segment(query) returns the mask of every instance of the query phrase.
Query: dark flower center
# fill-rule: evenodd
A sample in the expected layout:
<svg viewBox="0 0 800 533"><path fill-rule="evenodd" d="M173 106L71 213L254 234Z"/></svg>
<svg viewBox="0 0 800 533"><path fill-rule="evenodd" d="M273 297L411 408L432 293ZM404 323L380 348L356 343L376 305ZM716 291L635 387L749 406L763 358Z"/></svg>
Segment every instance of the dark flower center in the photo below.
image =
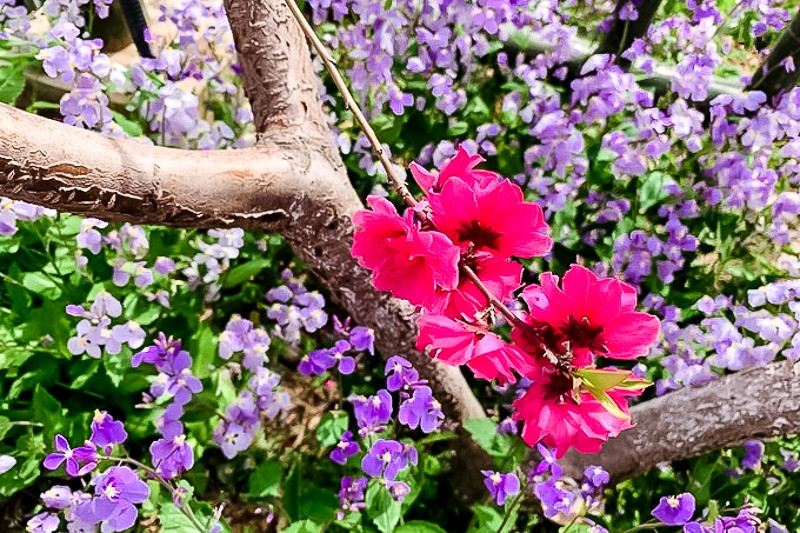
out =
<svg viewBox="0 0 800 533"><path fill-rule="evenodd" d="M499 249L498 242L502 234L493 230L491 226L487 228L481 226L477 220L473 220L468 224L462 225L458 232L460 240L472 242L476 248L482 248Z"/></svg>
<svg viewBox="0 0 800 533"><path fill-rule="evenodd" d="M586 317L578 319L570 315L567 325L562 328L564 334L573 347L590 349L595 352L607 353L608 351L602 335L603 331L603 327L598 325L592 325Z"/></svg>

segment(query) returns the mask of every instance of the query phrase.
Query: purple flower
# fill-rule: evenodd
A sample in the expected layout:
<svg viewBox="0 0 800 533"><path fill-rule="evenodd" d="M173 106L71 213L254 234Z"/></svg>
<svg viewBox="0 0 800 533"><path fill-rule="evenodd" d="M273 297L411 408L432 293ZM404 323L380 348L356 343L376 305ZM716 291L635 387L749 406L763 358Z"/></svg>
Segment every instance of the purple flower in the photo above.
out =
<svg viewBox="0 0 800 533"><path fill-rule="evenodd" d="M362 477L354 479L350 477L343 477L341 481L341 489L339 493L339 500L343 509L347 511L358 511L365 508L365 492L368 482L367 478Z"/></svg>
<svg viewBox="0 0 800 533"><path fill-rule="evenodd" d="M96 409L91 424L91 442L100 447L109 447L113 445L123 443L127 438L127 434L121 421L116 421L105 411L101 411Z"/></svg>
<svg viewBox="0 0 800 533"><path fill-rule="evenodd" d="M42 463L47 469L52 470L59 468L62 463L66 463L65 467L67 474L73 477L81 476L87 473L96 467L97 463L97 455L94 445L91 441L87 441L86 445L73 449L70 448L69 444L63 435L57 434L54 439L54 446L57 452L47 455Z"/></svg>
<svg viewBox="0 0 800 533"><path fill-rule="evenodd" d="M132 367L137 367L143 362L155 365L156 369L169 375L176 375L182 368L187 368L191 366L191 361L188 352L181 350L181 340L174 340L171 336L167 338L162 331L152 345L132 356L131 363Z"/></svg>
<svg viewBox="0 0 800 533"><path fill-rule="evenodd" d="M567 514L572 513L572 508L576 498L576 494L572 491L567 489L563 483L554 478L550 478L545 481L538 483L534 486L534 494L541 502L545 517L551 518L560 513Z"/></svg>
<svg viewBox="0 0 800 533"><path fill-rule="evenodd" d="M402 357L398 356L393 356L387 360L385 367L385 374L387 375L386 386L389 391L396 391L405 388L413 388L419 384L419 374L409 361Z"/></svg>
<svg viewBox="0 0 800 533"><path fill-rule="evenodd" d="M69 507L73 504L73 494L71 489L66 486L57 485L52 487L40 495L41 499L47 507L54 509L65 509Z"/></svg>
<svg viewBox="0 0 800 533"><path fill-rule="evenodd" d="M347 462L348 458L358 453L360 447L353 439L352 441L353 433L349 430L344 432L340 441L330 453L330 459L335 462L344 466Z"/></svg>
<svg viewBox="0 0 800 533"><path fill-rule="evenodd" d="M170 439L160 439L152 443L150 447L151 459L156 471L166 479L172 479L192 468L194 461L193 450L186 442L186 437L183 433Z"/></svg>
<svg viewBox="0 0 800 533"><path fill-rule="evenodd" d="M108 533L127 530L135 524L138 514L135 505L143 502L149 498L150 490L146 483L140 480L136 472L124 465L110 468L94 479L95 495L90 505L82 507L77 516L86 522L95 523L102 522L101 529L102 533Z"/></svg>
<svg viewBox="0 0 800 533"><path fill-rule="evenodd" d="M392 398L389 392L384 389L380 389L377 394L368 398L361 396L351 395L348 399L353 405L357 424L360 429L359 434L363 435L378 433L382 432L391 418L393 408L392 403Z"/></svg>
<svg viewBox="0 0 800 533"><path fill-rule="evenodd" d="M13 456L7 455L0 455L0 475L1 475L7 472L16 465L16 460Z"/></svg>
<svg viewBox="0 0 800 533"><path fill-rule="evenodd" d="M555 455L551 450L542 444L537 444L537 449L543 458L536 467L533 472L534 475L540 475L549 472L554 478L560 478L563 473L562 469L557 462Z"/></svg>
<svg viewBox="0 0 800 533"><path fill-rule="evenodd" d="M395 480L399 472L407 467L409 463L415 465L417 464L417 457L416 450L412 447L407 447L402 443L392 440L378 439L371 447L369 451L362 460L361 466L363 471L371 477L382 477L389 481Z"/></svg>
<svg viewBox="0 0 800 533"><path fill-rule="evenodd" d="M691 519L695 511L695 499L693 495L689 493L684 493L676 496L662 497L658 505L653 509L652 514L655 518L667 525L683 525Z"/></svg>
<svg viewBox="0 0 800 533"><path fill-rule="evenodd" d="M27 523L25 531L32 533L52 533L57 530L60 524L60 521L57 515L47 512L42 512L32 517Z"/></svg>
<svg viewBox="0 0 800 533"><path fill-rule="evenodd" d="M371 328L367 328L362 326L356 326L349 332L349 341L355 350L360 351L368 351L370 355L374 355L374 332Z"/></svg>
<svg viewBox="0 0 800 533"><path fill-rule="evenodd" d="M323 374L335 365L335 360L331 353L331 350L322 348L312 351L301 358L298 366L298 370L302 375L309 376L318 376Z"/></svg>
<svg viewBox="0 0 800 533"><path fill-rule="evenodd" d="M591 465L585 469L583 478L585 483L593 489L600 489L606 485L610 480L610 474L600 466Z"/></svg>
<svg viewBox="0 0 800 533"><path fill-rule="evenodd" d="M497 505L503 505L508 497L515 495L520 492L520 482L517 476L513 473L503 474L487 470L481 470L485 478L484 483Z"/></svg>
<svg viewBox="0 0 800 533"><path fill-rule="evenodd" d="M243 426L237 423L229 422L223 420L217 426L214 431L214 439L227 459L231 459L236 456L239 452L246 450L252 444L254 437L254 431L251 426Z"/></svg>
<svg viewBox="0 0 800 533"><path fill-rule="evenodd" d="M760 464L764 454L765 446L761 441L755 440L751 440L744 443L744 455L742 461L742 468L754 470Z"/></svg>
<svg viewBox="0 0 800 533"><path fill-rule="evenodd" d="M429 386L423 386L415 390L411 398L405 400L400 406L398 412L398 418L399 422L408 426L409 428L414 429L418 426L425 433L431 433L439 427L440 423L445 417L441 409L441 404L433 398L432 391Z"/></svg>

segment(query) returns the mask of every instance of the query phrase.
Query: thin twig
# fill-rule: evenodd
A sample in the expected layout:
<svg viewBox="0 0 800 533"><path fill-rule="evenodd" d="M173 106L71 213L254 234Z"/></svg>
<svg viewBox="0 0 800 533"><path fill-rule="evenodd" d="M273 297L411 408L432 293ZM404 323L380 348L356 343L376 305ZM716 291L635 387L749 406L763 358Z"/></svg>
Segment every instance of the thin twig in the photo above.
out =
<svg viewBox="0 0 800 533"><path fill-rule="evenodd" d="M472 269L472 268L466 265L462 265L461 270L469 280L473 282L488 300L490 304L502 314L511 325L518 325L522 322L508 307L495 296L491 292Z"/></svg>
<svg viewBox="0 0 800 533"><path fill-rule="evenodd" d="M303 32L324 63L334 82L343 97L346 107L351 110L354 116L367 137L373 149L394 187L408 206L414 207L417 203L405 185L404 180L399 177L375 132L352 95L332 56L315 32L313 28L303 15L295 0L285 0L293 16L300 25Z"/></svg>

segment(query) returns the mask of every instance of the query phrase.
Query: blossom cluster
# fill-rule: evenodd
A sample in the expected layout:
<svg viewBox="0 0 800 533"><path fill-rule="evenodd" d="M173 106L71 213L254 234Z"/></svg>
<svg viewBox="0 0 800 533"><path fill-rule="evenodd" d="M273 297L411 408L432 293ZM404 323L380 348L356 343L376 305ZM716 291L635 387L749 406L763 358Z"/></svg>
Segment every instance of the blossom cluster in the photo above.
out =
<svg viewBox="0 0 800 533"><path fill-rule="evenodd" d="M164 397L172 400L155 420L155 425L162 437L150 445L150 452L153 466L156 473L167 479L174 479L193 467L194 461L194 452L187 439L183 423L180 420L184 412L184 406L191 401L193 395L200 393L203 389L202 383L192 372L192 359L188 352L182 349L180 340L175 340L160 333L152 345L132 357L131 364L135 368L143 363L152 364L158 372L150 388L150 393L155 400Z"/></svg>
<svg viewBox="0 0 800 533"><path fill-rule="evenodd" d="M244 371L249 372L245 385L234 400L228 404L223 415L213 431L213 438L225 456L230 459L250 447L257 438L261 428L261 415L271 419L284 415L292 406L288 394L279 388L281 376L265 367L268 360L268 351L271 341L264 327L255 327L251 321L235 315L230 320L219 338L218 353L222 359L231 360L229 367L231 374L242 375ZM241 363L234 363L231 358L236 354L240 354Z"/></svg>
<svg viewBox="0 0 800 533"><path fill-rule="evenodd" d="M67 349L74 355L80 355L85 353L91 357L100 358L103 350L108 354L119 354L126 343L133 350L143 345L146 336L145 332L137 322L130 320L123 324L112 325L112 319L122 316L122 306L116 298L104 289L97 293L93 302L88 311L82 305L67 305L66 310L68 315L82 318L76 327L77 334L68 340Z"/></svg>
<svg viewBox="0 0 800 533"><path fill-rule="evenodd" d="M336 367L339 373L346 375L353 373L356 368L356 358L360 352L367 351L370 355L374 355L374 335L371 329L361 326L350 327L350 321L348 317L343 323L338 317L334 316L334 330L339 338L331 348L320 348L312 351L302 357L298 366L298 371L305 376L320 375Z"/></svg>
<svg viewBox="0 0 800 533"><path fill-rule="evenodd" d="M67 486L59 485L53 486L40 496L48 510L31 517L26 530L52 533L60 527L59 513L63 514L69 531L95 531L98 523L104 533L127 530L135 524L138 513L136 507L149 497L150 490L135 471L126 466L111 466L93 477L89 484L94 492L74 491ZM127 434L121 422L113 419L107 412L97 410L91 423L91 437L81 446L72 449L64 435L56 434L54 441L55 451L45 457L43 464L48 470L56 470L63 464L70 477L81 477L96 469L100 461L109 460L112 448L125 442ZM98 449L104 450L104 456Z"/></svg>
<svg viewBox="0 0 800 533"><path fill-rule="evenodd" d="M540 206L525 201L520 187L495 173L475 168L483 160L462 148L436 175L413 163L410 170L426 196L401 216L386 199L369 197L370 209L354 214L356 229L352 251L360 264L372 270L375 285L425 310L419 321L418 349L429 347L431 356L451 365L467 365L477 377L504 383L515 382L518 376L533 381L525 394L514 403L514 418L525 421L522 437L531 445L541 441L556 448L560 457L571 446L582 452L598 451L603 442L631 425L626 398L640 394L645 383L626 371L599 370L594 367L596 356L628 360L644 355L660 331L656 317L635 311L636 289L615 279L602 279L578 264L569 269L559 287L559 278L551 273L541 273L538 284L526 287L521 294L528 311L511 311L504 305L521 286L522 265L513 259L546 255L552 245ZM490 303L511 324L511 343L490 330L493 325L487 309Z"/></svg>
<svg viewBox="0 0 800 533"><path fill-rule="evenodd" d="M324 298L319 292L307 290L302 281L294 276L292 270L286 269L281 274L285 284L271 289L266 293L266 300L271 304L266 313L267 317L277 322L272 333L277 337L293 345L299 344L301 332L313 333L323 327L328 322L328 316L324 309L325 302Z"/></svg>
<svg viewBox="0 0 800 533"><path fill-rule="evenodd" d="M351 457L361 454L360 471L368 477L354 478L346 475L341 481L340 502L342 508L340 517L347 511L356 511L363 508L368 479L376 479L385 486L394 499L401 501L409 492L411 487L404 480L407 469L418 464L419 452L411 442L390 439L390 427L394 411L393 392L399 396L400 404L397 410L396 419L398 423L410 429L417 429L427 434L438 430L445 418L440 405L432 396L432 391L409 361L399 356L393 356L387 360L384 370L386 378L386 388L379 389L374 395L368 396L354 394L348 397L348 401L352 406L360 443L351 430L344 431L329 455L331 461L341 465L347 465Z"/></svg>

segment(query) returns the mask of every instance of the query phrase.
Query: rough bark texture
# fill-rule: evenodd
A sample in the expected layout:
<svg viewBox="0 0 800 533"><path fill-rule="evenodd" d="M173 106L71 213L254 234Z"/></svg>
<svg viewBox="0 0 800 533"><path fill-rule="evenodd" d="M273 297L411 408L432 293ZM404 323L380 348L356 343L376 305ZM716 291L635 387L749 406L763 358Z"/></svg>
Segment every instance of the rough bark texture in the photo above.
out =
<svg viewBox="0 0 800 533"><path fill-rule="evenodd" d="M762 368L750 368L728 376L699 388L686 388L640 404L632 409L633 418L637 425L606 443L600 453L589 455L568 452L563 461L566 473L580 478L584 468L592 464L601 465L608 470L616 482L644 473L662 462L669 462L740 444L749 439L767 438L800 432L800 361L783 361L770 364Z"/></svg>

